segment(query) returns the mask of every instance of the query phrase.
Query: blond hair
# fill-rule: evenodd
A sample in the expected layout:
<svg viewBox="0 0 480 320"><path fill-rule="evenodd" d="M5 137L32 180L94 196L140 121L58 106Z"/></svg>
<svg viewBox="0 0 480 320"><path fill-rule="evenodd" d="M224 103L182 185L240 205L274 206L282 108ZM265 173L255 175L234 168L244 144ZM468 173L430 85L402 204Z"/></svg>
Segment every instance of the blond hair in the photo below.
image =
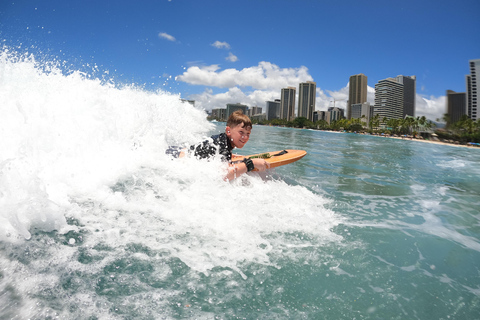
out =
<svg viewBox="0 0 480 320"><path fill-rule="evenodd" d="M236 110L236 111L232 113L229 117L227 121L227 126L231 127L235 127L238 125L243 123L243 128L252 128L252 123L250 119L247 115L244 114L242 110Z"/></svg>

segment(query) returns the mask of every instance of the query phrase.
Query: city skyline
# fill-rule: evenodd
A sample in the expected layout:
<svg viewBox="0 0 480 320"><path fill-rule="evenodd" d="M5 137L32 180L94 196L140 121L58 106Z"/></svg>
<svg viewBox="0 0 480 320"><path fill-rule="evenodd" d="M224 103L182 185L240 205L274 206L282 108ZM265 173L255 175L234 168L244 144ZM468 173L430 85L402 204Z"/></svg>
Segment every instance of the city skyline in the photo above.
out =
<svg viewBox="0 0 480 320"><path fill-rule="evenodd" d="M313 108L316 97L311 94L315 91L316 83L311 81L304 83L299 83L298 106L297 117L303 117L313 122L320 120L325 120L329 123L334 120L338 120L342 118L350 119L357 118L368 123L373 116L377 115L381 118L394 119L403 119L407 117L416 117L416 75L409 76L399 75L394 78L390 77L379 81L375 86L375 101L373 105L368 102L366 96L368 77L361 73L349 77L349 92L346 109L337 107L329 107L327 112ZM445 120L449 124L457 122L464 115L473 120L477 121L478 95L477 74L480 74L480 59L469 60L470 74L466 74L466 92L456 92L452 90L446 90L446 109L442 117L431 121ZM290 114L295 110L296 87L281 88L281 98L274 101L266 101L265 112L262 116L261 108L243 105L244 112L251 116L258 116L267 120L280 119L290 121L295 118L295 114ZM218 114L229 116L227 103L227 112L211 110L213 117L219 119L225 119ZM257 113L253 110L261 110Z"/></svg>
<svg viewBox="0 0 480 320"><path fill-rule="evenodd" d="M354 118L360 118L364 116L368 119L377 113L380 117L395 118L416 117L416 75L409 76L399 75L394 78L390 77L380 80L375 84L373 104L367 101L367 91L371 93L370 87L368 87L368 77L362 73L350 76L347 86L349 99L333 100L333 107L328 107L328 112L335 108L341 110L341 117L352 119L352 105L356 108L355 113L359 116ZM428 120L441 122L446 119L451 123L459 119L461 114L465 114L473 120L477 120L478 103L477 98L478 89L477 82L480 71L480 59L473 59L468 62L470 74L465 75L466 81L466 92L461 93L446 89L445 111L434 119L432 118ZM304 117L314 122L320 113L323 120L327 110L318 110L313 106L301 106L302 87L311 84L316 88L316 83L312 80L305 83L299 83L299 94L297 99L295 87L281 88L281 99L265 101L266 120L283 119L292 120L296 117ZM346 108L335 107L335 102L346 100ZM391 91L386 95L382 93L381 88L387 88ZM299 100L297 112L295 113L295 100ZM460 94L463 94L464 104L460 103ZM464 105L465 111L459 111L460 104ZM251 111L249 116L260 115ZM307 98L315 101L316 96ZM384 106L388 100L388 109ZM377 99L377 91L381 92ZM214 108L213 111L222 108ZM271 107L276 111L270 111ZM258 108L256 105L251 108ZM249 106L244 106L250 110ZM333 116L337 119L338 115Z"/></svg>
<svg viewBox="0 0 480 320"><path fill-rule="evenodd" d="M300 6L281 0L274 3L251 1L225 3L220 1L157 1L149 0L136 3L121 0L115 3L52 0L47 2L28 0L20 2L3 2L0 6L0 28L3 50L16 51L20 54L33 53L37 62L55 62L69 70L79 70L99 79L111 80L120 85L136 85L147 90L164 90L196 102L196 106L208 110L233 102L262 106L264 102L276 99L281 89L307 81L317 82L315 110L326 110L334 104L345 109L348 95L348 77L353 74L365 73L370 81L367 94L368 101L373 104L374 83L387 77L401 74L417 76L416 115L424 115L431 119L439 118L446 112L445 90L464 91L465 75L469 73L467 61L478 57L480 53L478 38L480 23L476 13L480 11L480 2L468 0L453 4L447 1L378 2L361 3L351 0L341 3L327 3L307 0ZM292 21L285 24L273 24L268 17ZM446 45L445 39L455 39L455 46ZM299 45L284 45L286 37ZM380 28L397 22L402 27ZM249 23L231 23L248 17Z"/></svg>

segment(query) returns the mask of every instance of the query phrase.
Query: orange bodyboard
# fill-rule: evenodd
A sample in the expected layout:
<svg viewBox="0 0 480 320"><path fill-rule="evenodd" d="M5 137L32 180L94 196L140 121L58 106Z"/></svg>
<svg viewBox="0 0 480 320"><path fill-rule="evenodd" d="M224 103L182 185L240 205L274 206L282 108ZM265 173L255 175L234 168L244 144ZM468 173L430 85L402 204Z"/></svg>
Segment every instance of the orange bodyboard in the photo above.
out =
<svg viewBox="0 0 480 320"><path fill-rule="evenodd" d="M262 153L251 155L244 156L242 155L233 155L232 162L239 161L245 158L261 158L265 160L270 164L270 168L274 168L280 166L292 163L304 157L308 153L303 150L297 150L287 149L285 150L275 151Z"/></svg>

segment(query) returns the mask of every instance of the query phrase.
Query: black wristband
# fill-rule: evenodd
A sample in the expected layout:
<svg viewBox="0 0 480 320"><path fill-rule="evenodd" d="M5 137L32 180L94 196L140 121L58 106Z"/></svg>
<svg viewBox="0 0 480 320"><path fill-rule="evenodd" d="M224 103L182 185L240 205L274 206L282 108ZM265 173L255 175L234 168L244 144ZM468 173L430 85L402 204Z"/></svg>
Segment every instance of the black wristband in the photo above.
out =
<svg viewBox="0 0 480 320"><path fill-rule="evenodd" d="M253 161L249 158L245 158L243 161L245 164L247 168L247 172L249 172L253 170L254 170L255 167L254 166Z"/></svg>

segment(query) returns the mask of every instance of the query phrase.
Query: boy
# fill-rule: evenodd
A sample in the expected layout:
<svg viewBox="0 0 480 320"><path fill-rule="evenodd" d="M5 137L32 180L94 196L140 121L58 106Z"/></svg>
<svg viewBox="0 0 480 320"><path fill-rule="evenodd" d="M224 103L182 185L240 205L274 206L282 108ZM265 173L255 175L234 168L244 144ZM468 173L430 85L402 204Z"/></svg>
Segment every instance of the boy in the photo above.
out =
<svg viewBox="0 0 480 320"><path fill-rule="evenodd" d="M248 159L246 158L242 161L231 162L232 156L232 150L235 148L241 148L248 142L252 127L252 123L248 116L244 115L240 109L232 113L227 120L227 125L224 133L212 136L210 140L207 140L198 145L190 146L190 152L200 159L213 157L218 153L221 157L222 161L229 161L229 167L226 179L231 180L239 176L244 173L257 169L259 171L265 171L270 165L263 159ZM176 156L180 157L184 157L184 151L182 151ZM167 150L167 153L175 153L171 151Z"/></svg>

